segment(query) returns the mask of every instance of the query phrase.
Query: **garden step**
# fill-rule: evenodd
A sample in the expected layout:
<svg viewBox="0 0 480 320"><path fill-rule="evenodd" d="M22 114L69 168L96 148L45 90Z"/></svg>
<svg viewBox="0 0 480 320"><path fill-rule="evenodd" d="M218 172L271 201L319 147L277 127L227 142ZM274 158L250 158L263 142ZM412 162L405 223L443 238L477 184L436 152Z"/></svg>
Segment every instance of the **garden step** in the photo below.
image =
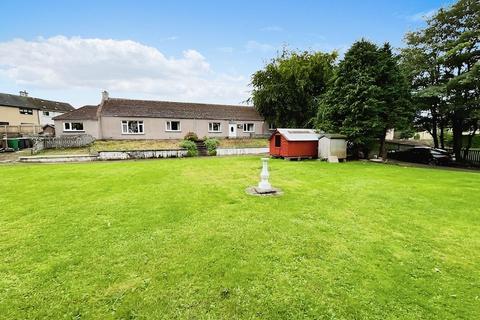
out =
<svg viewBox="0 0 480 320"><path fill-rule="evenodd" d="M206 145L205 145L203 140L197 140L199 141L195 141L196 147L197 147L198 155L201 156L207 156L208 154Z"/></svg>

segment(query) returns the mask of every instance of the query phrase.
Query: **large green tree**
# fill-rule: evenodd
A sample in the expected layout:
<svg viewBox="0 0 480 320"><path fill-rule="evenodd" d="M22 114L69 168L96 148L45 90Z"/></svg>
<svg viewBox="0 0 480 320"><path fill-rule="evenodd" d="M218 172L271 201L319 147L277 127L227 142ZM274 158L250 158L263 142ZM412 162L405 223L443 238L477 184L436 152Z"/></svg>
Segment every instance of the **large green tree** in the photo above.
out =
<svg viewBox="0 0 480 320"><path fill-rule="evenodd" d="M262 69L253 74L251 84L253 88L250 100L258 111L268 122L272 123L278 127L307 127L313 125L317 110L317 97L325 92L328 84L333 74L334 64L338 53L306 52L292 52L284 50L281 55L275 58Z"/></svg>
<svg viewBox="0 0 480 320"><path fill-rule="evenodd" d="M422 30L414 32L408 33L405 38L407 43L407 47L402 49L401 55L402 67L411 85L412 95L412 102L416 109L416 115L414 124L416 129L428 131L432 135L435 148L444 147L444 134L445 130L448 125L448 112L445 101L445 89L446 81L442 76L442 72L441 53L437 46L439 40L433 30Z"/></svg>
<svg viewBox="0 0 480 320"><path fill-rule="evenodd" d="M453 148L457 158L462 159L463 132L468 131L472 132L470 142L479 126L480 74L480 1L476 0L460 0L448 8L439 10L434 16L427 21L427 27L419 31L407 34L407 47L403 52L407 66L410 71L415 99L420 115L424 115L425 128L431 127L434 140L438 124L442 135L442 127L448 125L453 129ZM439 141L443 146L443 136Z"/></svg>
<svg viewBox="0 0 480 320"><path fill-rule="evenodd" d="M319 128L326 131L340 132L346 134L350 140L358 144L367 144L373 140L380 140L380 146L379 153L382 157L386 158L385 138L388 130L394 128L403 128L411 121L413 113L409 101L409 87L405 77L399 66L398 57L393 54L390 45L386 44L380 48L368 41L362 40L353 44L339 64L338 69L333 79L333 84L320 101L317 119Z"/></svg>

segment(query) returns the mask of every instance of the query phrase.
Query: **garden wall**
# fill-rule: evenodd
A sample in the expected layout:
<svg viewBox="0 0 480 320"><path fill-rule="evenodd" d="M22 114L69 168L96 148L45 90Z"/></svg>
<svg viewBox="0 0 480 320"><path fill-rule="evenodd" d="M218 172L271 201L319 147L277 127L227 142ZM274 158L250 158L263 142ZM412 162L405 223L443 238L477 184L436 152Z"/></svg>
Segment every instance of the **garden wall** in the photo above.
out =
<svg viewBox="0 0 480 320"><path fill-rule="evenodd" d="M89 155L49 155L47 156L30 156L20 157L19 160L20 162L35 163L53 163L74 162L82 162L93 161L97 160L97 156Z"/></svg>
<svg viewBox="0 0 480 320"><path fill-rule="evenodd" d="M32 154L35 154L42 150L47 149L57 149L83 147L89 145L96 140L90 135L84 134L82 135L76 135L53 137L38 137L34 138L34 144L32 148Z"/></svg>
<svg viewBox="0 0 480 320"><path fill-rule="evenodd" d="M217 148L217 156L236 155L259 154L264 154L269 153L269 148L267 147L263 147L261 148Z"/></svg>
<svg viewBox="0 0 480 320"><path fill-rule="evenodd" d="M160 158L176 158L185 157L187 153L187 149L166 149L162 150L139 150L117 151L98 151L98 160L116 160L137 159Z"/></svg>

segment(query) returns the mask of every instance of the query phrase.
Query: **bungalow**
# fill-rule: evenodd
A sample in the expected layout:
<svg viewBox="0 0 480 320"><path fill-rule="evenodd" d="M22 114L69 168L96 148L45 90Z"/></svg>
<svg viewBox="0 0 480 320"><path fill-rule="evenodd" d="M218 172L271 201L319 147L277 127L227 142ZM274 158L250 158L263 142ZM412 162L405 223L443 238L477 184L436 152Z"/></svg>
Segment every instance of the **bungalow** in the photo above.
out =
<svg viewBox="0 0 480 320"><path fill-rule="evenodd" d="M54 118L57 136L73 134L89 134L98 139L181 139L189 132L194 132L200 137L238 138L266 134L270 131L264 120L253 107L247 106L222 105L212 104L157 101L110 98L105 90L102 94L102 102L96 106L85 106Z"/></svg>

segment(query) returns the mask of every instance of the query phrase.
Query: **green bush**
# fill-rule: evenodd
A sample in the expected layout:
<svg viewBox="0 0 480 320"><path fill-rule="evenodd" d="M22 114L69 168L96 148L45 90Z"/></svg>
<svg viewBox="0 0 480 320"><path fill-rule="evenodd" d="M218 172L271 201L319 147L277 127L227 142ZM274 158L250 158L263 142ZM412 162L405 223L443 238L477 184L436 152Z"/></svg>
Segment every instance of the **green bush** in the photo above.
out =
<svg viewBox="0 0 480 320"><path fill-rule="evenodd" d="M197 141L198 140L198 136L193 132L189 132L185 135L184 140L194 141Z"/></svg>
<svg viewBox="0 0 480 320"><path fill-rule="evenodd" d="M414 136L414 140L420 140L420 134L418 133L417 132Z"/></svg>
<svg viewBox="0 0 480 320"><path fill-rule="evenodd" d="M184 140L180 143L180 147L187 149L187 156L190 157L194 157L198 155L198 151L196 145L193 141L189 140Z"/></svg>
<svg viewBox="0 0 480 320"><path fill-rule="evenodd" d="M216 155L216 148L217 148L219 144L219 140L215 138L209 138L205 140L204 143L207 149L208 155L212 156Z"/></svg>

